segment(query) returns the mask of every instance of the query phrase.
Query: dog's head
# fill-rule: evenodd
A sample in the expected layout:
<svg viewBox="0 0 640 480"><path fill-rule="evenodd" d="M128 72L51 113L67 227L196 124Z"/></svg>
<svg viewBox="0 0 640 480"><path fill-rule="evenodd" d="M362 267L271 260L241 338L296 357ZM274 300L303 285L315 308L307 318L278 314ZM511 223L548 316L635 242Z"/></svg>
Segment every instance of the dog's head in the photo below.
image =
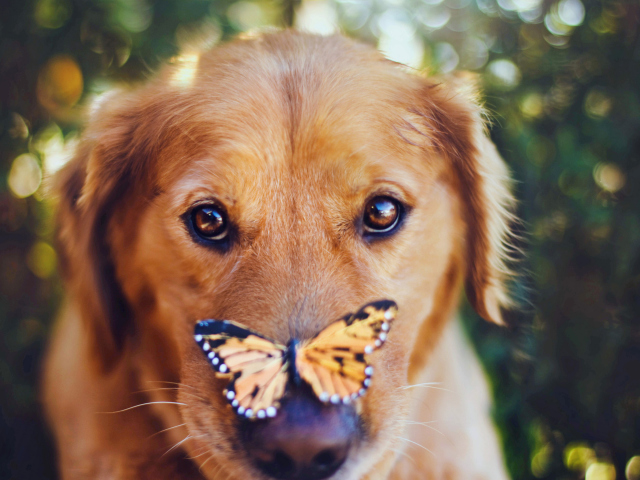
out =
<svg viewBox="0 0 640 480"><path fill-rule="evenodd" d="M456 304L463 282L470 301L482 317L501 324L500 307L505 305L503 253L511 200L506 169L486 135L474 93L460 77L436 83L385 59L374 50L337 36L325 38L285 32L232 43L202 55L191 63L169 66L154 80L135 90L112 93L92 115L76 157L60 175L60 237L68 287L93 335L91 345L97 369L107 370L123 360L134 364L142 380L178 381L177 405L154 410L166 425L185 422L190 439L181 444L212 477L217 470L237 478L297 478L356 477L372 470L391 467L393 446L408 409L407 391L399 388L416 378ZM271 420L249 422L238 418L222 394L227 380L219 379L193 339L194 324L206 318L235 320L281 344L310 338L338 318L371 300L393 299L400 308L386 345L369 358L375 370L369 392L351 406L324 406L305 390L287 392L280 415ZM172 399L157 391L152 399Z"/></svg>

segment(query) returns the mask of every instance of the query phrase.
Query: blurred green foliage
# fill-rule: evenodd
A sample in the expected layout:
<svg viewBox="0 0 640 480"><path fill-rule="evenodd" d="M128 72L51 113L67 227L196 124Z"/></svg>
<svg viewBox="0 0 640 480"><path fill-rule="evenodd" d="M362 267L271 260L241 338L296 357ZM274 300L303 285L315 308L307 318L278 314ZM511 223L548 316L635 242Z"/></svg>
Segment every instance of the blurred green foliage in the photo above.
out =
<svg viewBox="0 0 640 480"><path fill-rule="evenodd" d="M394 60L438 73L460 68L478 72L484 86L486 106L493 119L492 137L514 172L521 222L519 246L527 252L517 268L524 272L512 285L524 308L510 314L511 329L499 329L478 320L467 305L464 309L465 323L486 366L496 395L495 417L502 433L509 468L515 479L604 480L640 478L640 294L640 104L640 2L634 0L316 0L275 2L271 0L5 0L0 8L0 478L33 479L55 478L53 449L42 423L37 397L38 365L62 291L57 273L50 204L43 199L42 178L56 171L69 155L82 117L78 106L118 82L145 80L160 64L192 45L202 48L246 30L291 24L324 34L338 29L376 45Z"/></svg>

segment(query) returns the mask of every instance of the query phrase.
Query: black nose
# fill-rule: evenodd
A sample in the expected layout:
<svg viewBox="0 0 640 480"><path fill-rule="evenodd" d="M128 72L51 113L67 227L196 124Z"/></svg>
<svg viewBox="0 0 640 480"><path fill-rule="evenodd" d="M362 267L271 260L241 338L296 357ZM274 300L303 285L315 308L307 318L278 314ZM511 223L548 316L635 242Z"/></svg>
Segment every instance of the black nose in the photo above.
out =
<svg viewBox="0 0 640 480"><path fill-rule="evenodd" d="M358 435L358 426L357 415L352 405L325 406L308 395L300 393L287 400L279 410L275 418L264 421L243 422L242 430L248 454L259 469L273 478L287 480L318 480L327 478L337 471L344 462Z"/></svg>

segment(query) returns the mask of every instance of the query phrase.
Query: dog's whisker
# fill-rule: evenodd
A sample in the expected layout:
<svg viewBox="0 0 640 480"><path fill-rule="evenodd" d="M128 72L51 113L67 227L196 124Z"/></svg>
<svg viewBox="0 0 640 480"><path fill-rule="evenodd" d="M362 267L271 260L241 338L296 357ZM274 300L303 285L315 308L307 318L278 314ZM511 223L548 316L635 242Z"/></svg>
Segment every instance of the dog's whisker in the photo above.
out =
<svg viewBox="0 0 640 480"><path fill-rule="evenodd" d="M178 442L174 445L168 450L164 453L163 453L161 457L163 457L171 452L177 448L185 442L190 439L193 438L195 438L190 435L187 435L184 439Z"/></svg>
<svg viewBox="0 0 640 480"><path fill-rule="evenodd" d="M189 460L193 460L207 454L207 453L211 453L209 449L205 447L202 452L196 455L192 456L187 456L186 458Z"/></svg>
<svg viewBox="0 0 640 480"><path fill-rule="evenodd" d="M392 449L394 448L390 449L390 450L397 454L407 458L415 465L413 466L417 466L417 464L413 457L406 452L402 450L398 449Z"/></svg>
<svg viewBox="0 0 640 480"><path fill-rule="evenodd" d="M195 450L195 455L191 456L186 456L185 458L189 460L194 460L192 459L198 458L211 452L207 445L202 445L204 446L196 447ZM198 436L192 438L198 438L202 436L203 435L196 435Z"/></svg>
<svg viewBox="0 0 640 480"><path fill-rule="evenodd" d="M161 387L163 388L159 388L140 390L133 393L145 393L159 391L179 391L179 387ZM183 391L182 393L193 397L203 401L207 401L204 398L197 395L193 393Z"/></svg>
<svg viewBox="0 0 640 480"><path fill-rule="evenodd" d="M102 414L112 414L121 413L140 407L149 405L160 404L170 404L175 405L188 406L187 404L179 402L159 401L155 401L153 402L148 402L132 406L121 410L109 412L97 412L95 413Z"/></svg>
<svg viewBox="0 0 640 480"><path fill-rule="evenodd" d="M407 385L404 385L397 388L401 389L412 388L412 387L428 385L440 385L443 383L441 382L426 382L422 383L419 383Z"/></svg>
<svg viewBox="0 0 640 480"><path fill-rule="evenodd" d="M138 390L132 393L142 393L158 391L167 390L172 390L176 391L179 390L179 387L161 387L157 388L154 388Z"/></svg>
<svg viewBox="0 0 640 480"><path fill-rule="evenodd" d="M440 431L431 425L430 424L434 422L420 422L408 421L407 420L406 425L416 425L425 427L430 429L434 431L439 434L444 436L444 434Z"/></svg>
<svg viewBox="0 0 640 480"><path fill-rule="evenodd" d="M412 440L402 437L397 436L396 438L400 440L402 440L408 442L421 448L428 452L435 457L436 457L434 453L426 447Z"/></svg>
<svg viewBox="0 0 640 480"><path fill-rule="evenodd" d="M405 390L416 388L429 388L448 392L452 393L452 391L448 389L435 386L441 384L441 382L427 382L429 383L424 383L404 386L398 387L398 389Z"/></svg>
<svg viewBox="0 0 640 480"><path fill-rule="evenodd" d="M220 464L219 463L216 469L215 469L213 474L212 476L213 478L217 477L219 473L223 471L223 466ZM213 453L211 456L213 457ZM210 460L210 458L206 460Z"/></svg>
<svg viewBox="0 0 640 480"><path fill-rule="evenodd" d="M166 428L155 433L146 438L148 438L148 439L167 431L177 428L181 427L186 426L186 423L182 423L184 424L177 425L170 427Z"/></svg>
<svg viewBox="0 0 640 480"><path fill-rule="evenodd" d="M164 387L160 388L155 388L138 390L131 393L138 394L145 393L149 393L161 391L172 391L176 392L179 391L179 387Z"/></svg>
<svg viewBox="0 0 640 480"><path fill-rule="evenodd" d="M218 464L218 468L217 468L213 471L211 477L215 479L220 470L220 466ZM203 466L207 462L213 457L213 453L203 462ZM198 466L198 469L201 474L204 475L203 471L202 470L202 465Z"/></svg>
<svg viewBox="0 0 640 480"><path fill-rule="evenodd" d="M215 454L214 453L210 453L212 454L199 466L199 471L202 472L202 470L207 463L213 458L214 458ZM220 465L220 469L215 472L217 477L218 472L220 471L222 467Z"/></svg>
<svg viewBox="0 0 640 480"><path fill-rule="evenodd" d="M170 381L156 380L148 380L144 382L147 383L155 383L168 384L185 387L185 388L189 388L197 391L198 389L197 388L183 383Z"/></svg>

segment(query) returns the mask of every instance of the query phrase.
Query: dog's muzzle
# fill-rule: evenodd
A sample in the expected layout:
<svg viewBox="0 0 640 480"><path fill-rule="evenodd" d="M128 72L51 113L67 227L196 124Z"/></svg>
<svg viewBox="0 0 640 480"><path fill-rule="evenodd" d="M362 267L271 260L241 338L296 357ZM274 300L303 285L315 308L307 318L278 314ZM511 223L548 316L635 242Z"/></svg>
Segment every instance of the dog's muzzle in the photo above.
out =
<svg viewBox="0 0 640 480"><path fill-rule="evenodd" d="M268 420L252 422L246 421L241 422L240 427L247 452L252 461L257 468L271 477L284 480L318 480L330 477L341 467L359 437L358 415L352 405L327 406L322 404L303 388L294 390L290 396L285 400L277 417Z"/></svg>

